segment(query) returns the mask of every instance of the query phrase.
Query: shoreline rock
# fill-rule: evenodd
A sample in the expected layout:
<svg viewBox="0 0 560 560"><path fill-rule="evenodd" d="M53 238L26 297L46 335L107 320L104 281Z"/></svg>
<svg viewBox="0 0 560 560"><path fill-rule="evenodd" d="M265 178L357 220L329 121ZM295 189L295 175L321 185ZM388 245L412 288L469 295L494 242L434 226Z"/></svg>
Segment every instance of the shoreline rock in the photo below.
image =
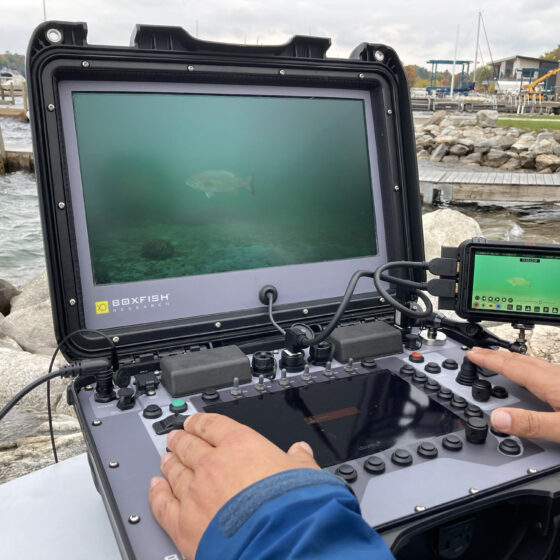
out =
<svg viewBox="0 0 560 560"><path fill-rule="evenodd" d="M415 129L417 152L418 159L427 159L437 162L457 161L466 164L476 164L509 171L530 170L540 173L560 173L560 131L552 131L544 130L527 132L514 127L497 127L498 112L489 110L479 111L476 115L448 113L442 110L435 113L426 123L417 125ZM472 154L481 154L480 158Z"/></svg>

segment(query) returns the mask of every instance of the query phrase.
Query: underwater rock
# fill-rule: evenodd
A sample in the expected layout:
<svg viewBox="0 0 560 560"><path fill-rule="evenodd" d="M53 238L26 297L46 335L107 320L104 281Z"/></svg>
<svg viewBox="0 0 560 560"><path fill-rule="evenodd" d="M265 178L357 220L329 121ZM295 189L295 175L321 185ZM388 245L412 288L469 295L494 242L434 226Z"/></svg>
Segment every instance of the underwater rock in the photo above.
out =
<svg viewBox="0 0 560 560"><path fill-rule="evenodd" d="M146 242L142 245L141 252L142 257L153 260L165 260L174 256L175 250L173 246L169 241L161 239L154 239Z"/></svg>

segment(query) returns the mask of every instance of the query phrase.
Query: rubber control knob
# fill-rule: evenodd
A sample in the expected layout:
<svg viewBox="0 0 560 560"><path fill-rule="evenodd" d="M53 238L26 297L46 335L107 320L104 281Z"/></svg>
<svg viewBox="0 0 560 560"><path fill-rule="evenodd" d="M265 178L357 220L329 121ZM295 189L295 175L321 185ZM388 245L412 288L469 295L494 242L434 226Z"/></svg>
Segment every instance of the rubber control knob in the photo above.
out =
<svg viewBox="0 0 560 560"><path fill-rule="evenodd" d="M315 345L310 347L309 352L310 357L309 362L314 365L325 366L328 361L331 361L334 353L334 346L331 342L327 341L323 341Z"/></svg>
<svg viewBox="0 0 560 560"><path fill-rule="evenodd" d="M305 356L303 352L297 352L293 353L287 350L282 350L280 361L280 368L283 369L290 373L296 373L304 370L305 364Z"/></svg>
<svg viewBox="0 0 560 560"><path fill-rule="evenodd" d="M487 402L490 398L492 394L492 385L488 380L484 379L478 379L473 382L472 389L472 395L474 399L479 402Z"/></svg>
<svg viewBox="0 0 560 560"><path fill-rule="evenodd" d="M381 458L375 456L371 456L364 462L364 468L368 473L373 474L380 474L384 473L386 468L385 463Z"/></svg>
<svg viewBox="0 0 560 560"><path fill-rule="evenodd" d="M276 377L276 361L273 353L269 351L259 351L253 355L251 364L253 372L253 376L257 377L262 375L272 380Z"/></svg>
<svg viewBox="0 0 560 560"><path fill-rule="evenodd" d="M467 422L465 428L465 433L467 441L474 444L483 444L486 440L489 428L487 420L483 418L477 417L470 417Z"/></svg>

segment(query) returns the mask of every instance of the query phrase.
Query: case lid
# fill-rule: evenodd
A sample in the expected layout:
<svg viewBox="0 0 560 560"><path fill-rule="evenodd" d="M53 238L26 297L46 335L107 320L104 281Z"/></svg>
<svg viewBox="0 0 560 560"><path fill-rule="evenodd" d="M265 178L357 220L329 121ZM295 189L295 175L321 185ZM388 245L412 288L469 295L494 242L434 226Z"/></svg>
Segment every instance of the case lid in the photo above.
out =
<svg viewBox="0 0 560 560"><path fill-rule="evenodd" d="M179 27L136 26L130 47L87 45L87 25L52 21L38 26L31 40L27 57L36 166L56 334L59 340L77 329L99 329L118 342L121 355L183 348L198 344L232 344L275 335L265 306L259 301L259 290L265 285L276 286L275 319L286 324L302 319L317 327L332 314L354 270L375 268L389 260L423 260L421 212L412 121L406 76L395 52L387 46L364 43L355 49L348 60L326 58L330 39L297 36L282 46L231 45L198 40ZM360 283L347 313L381 314L389 311L368 282ZM94 334L80 333L63 348L67 357L74 359L106 353L106 343Z"/></svg>

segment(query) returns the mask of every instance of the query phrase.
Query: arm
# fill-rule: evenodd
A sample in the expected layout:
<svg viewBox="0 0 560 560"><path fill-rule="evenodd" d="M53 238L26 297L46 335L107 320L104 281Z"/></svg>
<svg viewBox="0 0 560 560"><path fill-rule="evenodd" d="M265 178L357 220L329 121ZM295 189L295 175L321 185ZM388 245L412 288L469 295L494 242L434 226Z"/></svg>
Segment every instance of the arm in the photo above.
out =
<svg viewBox="0 0 560 560"><path fill-rule="evenodd" d="M171 451L162 458L162 471L166 478L153 478L149 497L154 516L188 560L221 557L256 560L261 557L290 558L297 555L298 559L316 558L320 549L322 558L340 558L351 549L353 558L388 559L392 557L380 537L361 518L357 501L336 477L319 469L313 458L311 448L304 442L296 443L285 453L257 432L226 417L214 414L196 414L186 420L184 430L169 433L167 445Z"/></svg>
<svg viewBox="0 0 560 560"><path fill-rule="evenodd" d="M491 422L494 428L502 432L522 437L539 438L560 442L560 395L560 366L537 358L505 351L497 351L475 347L466 355L472 362L498 373L531 391L537 397L550 405L556 412L538 412L515 408L500 408L493 411L491 415Z"/></svg>

